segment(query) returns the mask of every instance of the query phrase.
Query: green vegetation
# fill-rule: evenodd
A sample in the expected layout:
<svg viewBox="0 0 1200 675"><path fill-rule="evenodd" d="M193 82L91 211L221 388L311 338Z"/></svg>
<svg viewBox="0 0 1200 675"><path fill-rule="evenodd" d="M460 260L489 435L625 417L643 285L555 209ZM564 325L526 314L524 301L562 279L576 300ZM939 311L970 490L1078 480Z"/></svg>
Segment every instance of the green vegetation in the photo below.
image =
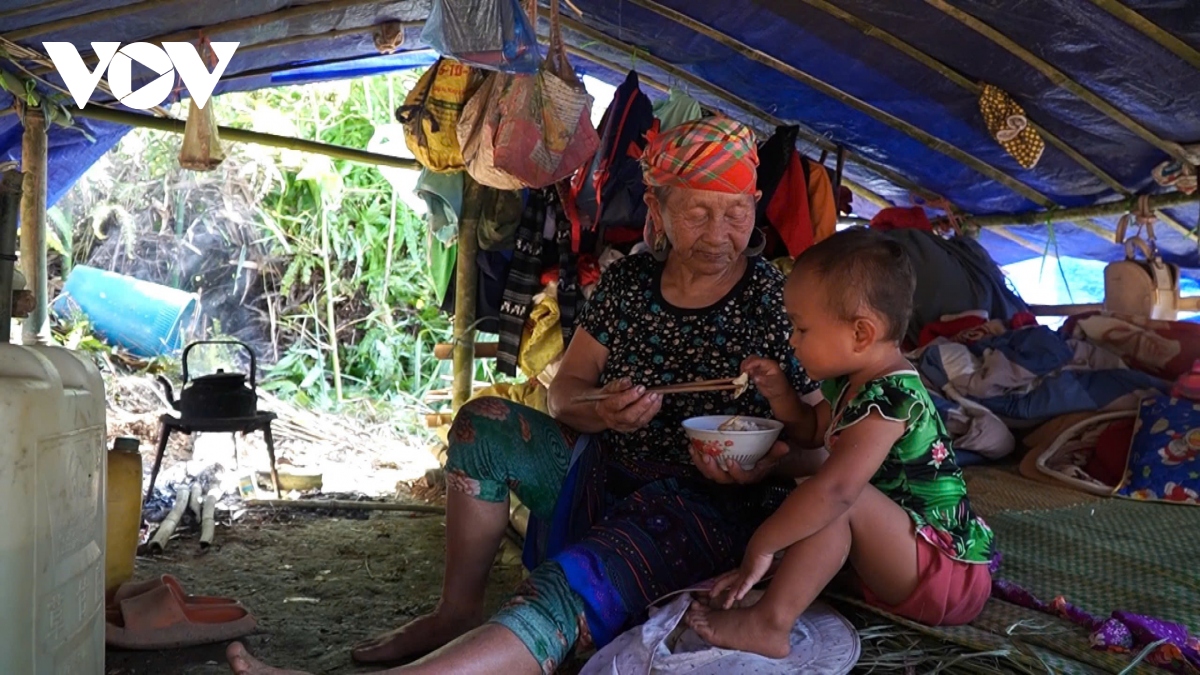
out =
<svg viewBox="0 0 1200 675"><path fill-rule="evenodd" d="M434 306L435 294L427 263L428 235L423 221L397 199L392 186L377 168L274 148L225 143L226 161L213 172L195 173L178 168L180 136L136 129L98 163L51 213L52 248L58 253L51 272L65 277L73 265L88 264L200 293L213 335L212 318L220 321L224 334L253 344L267 369L266 387L299 404L328 410L354 400L386 405L411 405L430 390L448 387L449 364L433 359L433 345L451 340L451 321ZM396 123L392 114L420 73L416 71L362 79L221 96L215 100L218 123L365 149L378 126ZM481 364L479 379L492 379Z"/></svg>

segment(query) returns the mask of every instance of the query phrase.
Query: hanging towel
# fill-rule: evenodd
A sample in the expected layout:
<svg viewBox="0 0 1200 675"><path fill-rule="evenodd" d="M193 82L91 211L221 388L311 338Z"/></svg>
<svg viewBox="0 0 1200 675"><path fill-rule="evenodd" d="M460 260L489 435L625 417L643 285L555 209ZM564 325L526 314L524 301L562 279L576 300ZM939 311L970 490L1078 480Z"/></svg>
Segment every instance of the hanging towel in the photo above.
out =
<svg viewBox="0 0 1200 675"><path fill-rule="evenodd" d="M464 183L463 179L464 173L460 171L449 173L437 173L425 168L421 172L414 193L426 202L428 210L426 221L430 231L438 240L445 244L453 244L458 236L459 219L463 206Z"/></svg>
<svg viewBox="0 0 1200 675"><path fill-rule="evenodd" d="M679 89L671 88L667 99L660 101L653 106L653 113L660 123L660 132L664 132L683 123L699 119L703 116L700 104Z"/></svg>

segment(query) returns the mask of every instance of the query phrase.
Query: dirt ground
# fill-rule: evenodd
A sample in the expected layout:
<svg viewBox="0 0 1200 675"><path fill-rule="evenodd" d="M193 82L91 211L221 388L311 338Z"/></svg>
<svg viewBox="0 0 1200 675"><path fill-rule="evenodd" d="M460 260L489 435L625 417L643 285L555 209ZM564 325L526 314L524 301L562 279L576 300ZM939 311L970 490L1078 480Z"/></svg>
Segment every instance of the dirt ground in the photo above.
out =
<svg viewBox="0 0 1200 675"><path fill-rule="evenodd" d="M174 574L189 593L237 597L258 619L258 632L242 640L253 653L273 665L324 674L356 673L371 670L353 665L348 648L357 641L400 624L431 609L439 596L444 558L444 518L439 515L346 511L328 515L277 511L250 513L230 526L218 527L213 547L202 552L196 531L184 531L160 556L138 558L135 580L162 574ZM125 652L108 650L107 675L215 675L226 672L223 645L156 652ZM508 542L497 558L488 593L488 610L496 609L522 576L518 550Z"/></svg>

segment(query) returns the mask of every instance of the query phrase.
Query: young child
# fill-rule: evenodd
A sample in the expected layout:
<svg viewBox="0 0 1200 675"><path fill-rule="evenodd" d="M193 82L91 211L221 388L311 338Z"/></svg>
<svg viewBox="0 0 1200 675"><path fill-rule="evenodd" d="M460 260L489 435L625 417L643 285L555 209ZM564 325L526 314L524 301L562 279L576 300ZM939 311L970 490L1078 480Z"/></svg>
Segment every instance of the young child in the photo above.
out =
<svg viewBox="0 0 1200 675"><path fill-rule="evenodd" d="M796 620L848 561L869 603L897 615L932 626L965 624L977 618L990 594L993 535L983 520L973 514L949 437L924 386L899 347L911 316L915 281L913 266L901 247L877 231L855 228L835 235L805 251L796 262L785 289L785 305L795 329L791 344L812 379L822 381L823 402L812 408L789 388L778 363L752 358L744 367L795 440L829 453L814 476L802 480L780 507L752 536L741 567L719 578L706 603L693 603L687 623L710 644L780 658L790 653L789 635ZM749 607L732 608L767 573L777 552L786 552L761 600Z"/></svg>

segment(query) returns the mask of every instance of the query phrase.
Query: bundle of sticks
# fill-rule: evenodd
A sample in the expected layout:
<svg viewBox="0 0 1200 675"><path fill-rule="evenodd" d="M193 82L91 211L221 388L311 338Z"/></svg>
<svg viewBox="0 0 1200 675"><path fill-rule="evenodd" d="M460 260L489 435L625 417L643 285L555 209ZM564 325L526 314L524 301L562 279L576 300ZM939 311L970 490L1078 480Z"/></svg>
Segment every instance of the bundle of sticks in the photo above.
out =
<svg viewBox="0 0 1200 675"><path fill-rule="evenodd" d="M697 381L673 385L667 385L647 388L647 393L672 394L685 394L718 391L733 391L735 399L741 396L749 387L749 377L744 373L738 377ZM580 396L573 399L573 403L581 403L603 401L621 393L598 392Z"/></svg>

